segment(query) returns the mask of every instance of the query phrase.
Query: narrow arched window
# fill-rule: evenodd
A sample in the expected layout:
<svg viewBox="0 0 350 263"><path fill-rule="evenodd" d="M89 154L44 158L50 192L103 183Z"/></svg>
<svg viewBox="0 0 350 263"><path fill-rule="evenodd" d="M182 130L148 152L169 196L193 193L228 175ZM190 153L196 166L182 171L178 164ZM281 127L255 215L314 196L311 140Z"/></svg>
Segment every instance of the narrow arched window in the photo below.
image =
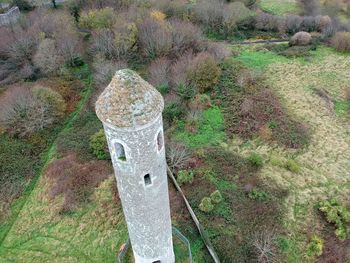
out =
<svg viewBox="0 0 350 263"><path fill-rule="evenodd" d="M117 143L114 144L116 156L118 160L122 161L126 161L126 156L124 146L120 143L115 142Z"/></svg>
<svg viewBox="0 0 350 263"><path fill-rule="evenodd" d="M162 150L164 143L162 131L159 131L158 135L157 136L157 147L158 151Z"/></svg>

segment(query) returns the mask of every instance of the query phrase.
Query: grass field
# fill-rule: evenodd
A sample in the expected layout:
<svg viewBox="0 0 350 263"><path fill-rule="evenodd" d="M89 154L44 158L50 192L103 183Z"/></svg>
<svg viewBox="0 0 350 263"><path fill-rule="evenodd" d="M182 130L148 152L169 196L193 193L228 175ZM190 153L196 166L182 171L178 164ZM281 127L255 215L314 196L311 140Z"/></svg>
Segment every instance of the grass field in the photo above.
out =
<svg viewBox="0 0 350 263"><path fill-rule="evenodd" d="M262 9L266 12L276 15L282 15L290 13L298 13L298 7L296 1L297 0L261 0L260 5Z"/></svg>
<svg viewBox="0 0 350 263"><path fill-rule="evenodd" d="M327 48L320 48L316 51L312 51L309 59L287 59L271 52L247 51L242 52L238 59L246 65L252 68L263 71L267 79L267 84L275 91L291 114L305 123L311 131L311 142L309 146L300 150L287 150L276 145L268 145L257 138L248 142L235 138L230 142L224 143L223 146L233 152L239 153L243 156L248 156L252 152L256 152L263 156L265 163L259 175L266 184L275 183L281 188L288 189L289 195L285 203L287 210L287 215L283 222L292 234L291 239L295 241L298 250L302 252L310 235L319 233L320 227L320 222L315 206L319 200L334 198L341 200L349 205L350 187L350 123L346 110L339 110L337 104L344 102L344 91L350 82L349 68L350 64L350 56L337 53ZM283 163L290 159L294 160L300 165L300 170L297 174L289 171L283 167ZM327 101L316 94L314 89L325 89L334 102ZM289 262L301 262L294 258ZM256 58L266 58L261 60Z"/></svg>

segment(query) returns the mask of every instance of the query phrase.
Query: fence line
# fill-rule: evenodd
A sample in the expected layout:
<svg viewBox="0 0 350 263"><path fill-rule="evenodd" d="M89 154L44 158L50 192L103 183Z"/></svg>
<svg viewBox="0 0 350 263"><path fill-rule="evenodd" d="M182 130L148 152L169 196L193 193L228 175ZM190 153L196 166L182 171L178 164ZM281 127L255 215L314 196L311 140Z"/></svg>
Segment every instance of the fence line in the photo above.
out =
<svg viewBox="0 0 350 263"><path fill-rule="evenodd" d="M204 242L209 252L215 263L220 263L220 261L210 240L205 231L194 212L182 190L178 184L172 172L169 167L167 165L168 175L171 179L177 190L181 195L192 218Z"/></svg>

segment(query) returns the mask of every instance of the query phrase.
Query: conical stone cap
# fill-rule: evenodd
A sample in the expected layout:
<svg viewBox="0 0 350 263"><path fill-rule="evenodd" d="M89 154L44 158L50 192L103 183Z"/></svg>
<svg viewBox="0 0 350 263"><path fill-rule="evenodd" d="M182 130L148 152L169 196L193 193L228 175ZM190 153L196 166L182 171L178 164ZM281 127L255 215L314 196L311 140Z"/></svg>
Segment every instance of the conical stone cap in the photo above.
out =
<svg viewBox="0 0 350 263"><path fill-rule="evenodd" d="M151 85L140 77L137 73L129 69L123 69L116 72L112 80L99 97L96 103L96 113L99 119L103 122L118 128L137 128L152 122L154 120L162 113L164 106L163 96Z"/></svg>

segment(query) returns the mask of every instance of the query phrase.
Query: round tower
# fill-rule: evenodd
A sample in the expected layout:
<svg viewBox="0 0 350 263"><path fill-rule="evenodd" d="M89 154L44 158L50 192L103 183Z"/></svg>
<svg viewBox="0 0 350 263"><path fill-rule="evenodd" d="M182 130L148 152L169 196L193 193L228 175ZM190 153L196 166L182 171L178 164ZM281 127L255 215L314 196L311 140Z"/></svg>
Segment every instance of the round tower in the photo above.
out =
<svg viewBox="0 0 350 263"><path fill-rule="evenodd" d="M174 263L175 259L173 250L172 233L168 189L162 118L164 103L162 96L155 88L145 81L135 71L124 69L116 72L111 82L96 101L96 114L103 124L113 165L119 194L123 209L135 260L136 263Z"/></svg>

